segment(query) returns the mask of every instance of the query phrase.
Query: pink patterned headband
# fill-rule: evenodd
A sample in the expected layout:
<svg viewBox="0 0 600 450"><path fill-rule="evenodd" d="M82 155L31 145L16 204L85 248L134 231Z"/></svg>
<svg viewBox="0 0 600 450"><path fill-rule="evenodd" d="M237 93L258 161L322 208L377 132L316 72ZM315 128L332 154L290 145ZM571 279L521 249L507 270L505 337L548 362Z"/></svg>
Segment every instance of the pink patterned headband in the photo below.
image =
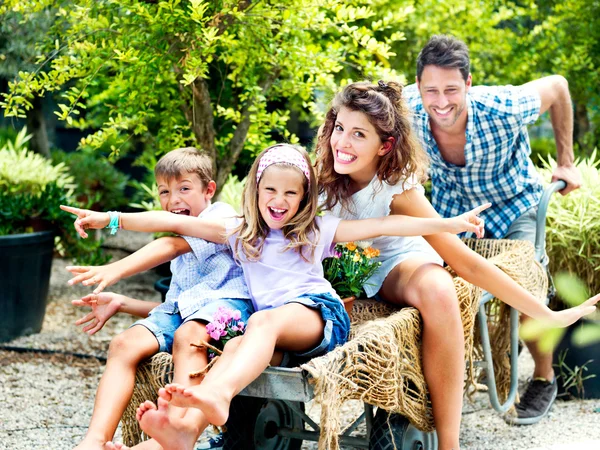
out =
<svg viewBox="0 0 600 450"><path fill-rule="evenodd" d="M292 147L285 145L277 145L265 153L260 159L257 171L256 180L257 184L258 184L263 173L266 168L273 164L282 163L294 166L300 169L304 173L310 185L310 169L304 157L296 150Z"/></svg>

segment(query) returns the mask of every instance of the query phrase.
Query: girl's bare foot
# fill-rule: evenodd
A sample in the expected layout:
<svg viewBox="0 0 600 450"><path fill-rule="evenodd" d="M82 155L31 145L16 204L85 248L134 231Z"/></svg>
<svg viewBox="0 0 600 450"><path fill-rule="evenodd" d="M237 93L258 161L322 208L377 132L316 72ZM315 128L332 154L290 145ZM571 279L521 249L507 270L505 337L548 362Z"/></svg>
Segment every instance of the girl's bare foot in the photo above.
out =
<svg viewBox="0 0 600 450"><path fill-rule="evenodd" d="M125 446L124 444L120 443L107 442L105 445L105 450L130 450L130 447Z"/></svg>
<svg viewBox="0 0 600 450"><path fill-rule="evenodd" d="M150 436L161 445L164 450L193 450L197 438L198 430L185 423L184 421L171 418L168 413L168 401L163 398L164 394L157 399L157 405L149 401L144 402L137 410L136 417L143 431Z"/></svg>
<svg viewBox="0 0 600 450"><path fill-rule="evenodd" d="M229 398L220 390L208 389L202 384L191 387L186 387L179 384L168 384L165 388L167 394L170 394L171 398L169 402L176 406L185 407L192 407L201 409L204 414L207 421L212 424L217 426L221 426L225 424L228 418L230 403L231 399ZM163 397L164 401L167 398Z"/></svg>

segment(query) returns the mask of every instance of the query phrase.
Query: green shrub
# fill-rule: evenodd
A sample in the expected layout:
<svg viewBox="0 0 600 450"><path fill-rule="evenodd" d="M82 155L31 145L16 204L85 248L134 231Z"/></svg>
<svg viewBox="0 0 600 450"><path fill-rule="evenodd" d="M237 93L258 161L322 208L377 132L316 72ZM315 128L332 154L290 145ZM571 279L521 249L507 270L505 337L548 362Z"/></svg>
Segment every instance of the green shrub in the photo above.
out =
<svg viewBox="0 0 600 450"><path fill-rule="evenodd" d="M11 235L52 229L56 230L56 249L63 256L72 258L78 263L84 264L95 263L105 263L108 259L101 254L101 241L83 240L78 237L73 226L73 217L59 208L61 204L77 205L73 192L73 180L64 164L53 165L52 162L37 154L27 150L26 145L27 139L25 129L20 132L15 140L7 142L0 150L0 235Z"/></svg>
<svg viewBox="0 0 600 450"><path fill-rule="evenodd" d="M241 202L243 190L244 186L246 182L246 178L240 181L238 177L230 174L225 184L222 188L218 198L218 200L228 204L232 206L238 213L241 213Z"/></svg>
<svg viewBox="0 0 600 450"><path fill-rule="evenodd" d="M556 147L554 138L544 137L537 138L530 138L531 149L531 153L530 157L536 167L543 166L545 162L550 158L556 155Z"/></svg>
<svg viewBox="0 0 600 450"><path fill-rule="evenodd" d="M67 153L55 150L52 154L52 160L56 163L66 164L76 183L75 194L77 201L89 209L105 211L110 210L116 210L127 204L125 196L125 188L128 182L128 177L117 169L107 160L101 156L84 152Z"/></svg>
<svg viewBox="0 0 600 450"><path fill-rule="evenodd" d="M569 272L578 276L589 286L590 292L595 293L600 291L600 277L598 273L600 269L600 175L599 170L600 160L595 149L590 157L575 160L581 173L583 181L583 186L563 197L559 195L553 197L548 209L547 220L547 250L550 260L550 269L552 273L563 271ZM550 156L544 163L544 167L539 171L544 179L551 179L551 175L556 163Z"/></svg>

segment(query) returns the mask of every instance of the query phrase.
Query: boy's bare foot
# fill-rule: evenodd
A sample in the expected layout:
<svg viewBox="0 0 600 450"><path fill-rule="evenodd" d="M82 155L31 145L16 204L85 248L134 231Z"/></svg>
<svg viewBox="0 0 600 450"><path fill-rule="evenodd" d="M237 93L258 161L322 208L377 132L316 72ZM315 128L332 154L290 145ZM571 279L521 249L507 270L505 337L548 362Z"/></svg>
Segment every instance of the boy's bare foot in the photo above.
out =
<svg viewBox="0 0 600 450"><path fill-rule="evenodd" d="M105 450L106 439L95 438L90 436L86 436L82 442L80 442L74 450Z"/></svg>
<svg viewBox="0 0 600 450"><path fill-rule="evenodd" d="M230 403L231 400L219 390L210 390L201 384L189 388L179 384L169 384L165 386L166 392L171 395L170 403L176 406L185 407L192 407L201 409L204 414L207 421L212 424L217 426L221 426L225 424L228 418Z"/></svg>
<svg viewBox="0 0 600 450"><path fill-rule="evenodd" d="M168 413L168 401L164 399L165 393L157 399L157 405L149 401L142 403L138 409L136 415L142 429L166 450L193 450L197 436L197 430L191 427L183 421L179 421L170 417Z"/></svg>

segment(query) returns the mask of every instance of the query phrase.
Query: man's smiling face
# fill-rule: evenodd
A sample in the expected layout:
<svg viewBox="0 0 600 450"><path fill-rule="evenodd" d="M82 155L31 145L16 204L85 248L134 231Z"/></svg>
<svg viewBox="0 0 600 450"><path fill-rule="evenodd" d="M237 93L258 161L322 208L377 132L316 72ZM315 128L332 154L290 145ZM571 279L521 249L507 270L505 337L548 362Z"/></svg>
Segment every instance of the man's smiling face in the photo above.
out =
<svg viewBox="0 0 600 450"><path fill-rule="evenodd" d="M466 82L458 68L444 68L433 65L428 65L423 70L421 78L417 83L421 96L424 108L433 123L443 129L447 129L452 128L463 115L466 117L466 95L471 85L471 75L469 75Z"/></svg>

